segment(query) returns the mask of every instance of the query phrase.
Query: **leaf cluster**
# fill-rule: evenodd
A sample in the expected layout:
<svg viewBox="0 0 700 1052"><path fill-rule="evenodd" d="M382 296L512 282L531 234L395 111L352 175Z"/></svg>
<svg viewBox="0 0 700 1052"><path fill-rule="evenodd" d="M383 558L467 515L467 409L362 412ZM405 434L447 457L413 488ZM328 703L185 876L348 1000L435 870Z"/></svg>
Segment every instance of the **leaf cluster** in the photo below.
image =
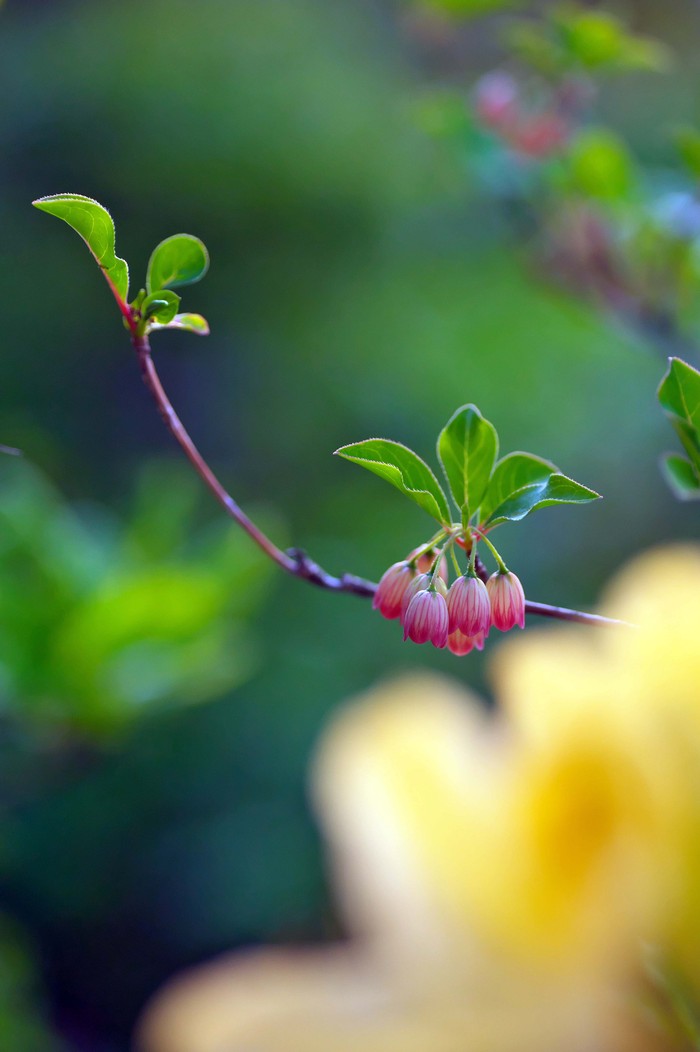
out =
<svg viewBox="0 0 700 1052"><path fill-rule="evenodd" d="M37 199L33 203L36 208L62 219L81 236L101 269L125 318L132 319L139 334L166 328L187 330L200 335L209 334L208 324L201 315L178 313L181 299L172 289L199 281L205 274L209 265L208 251L201 240L189 234L172 235L156 245L148 262L145 285L132 302L128 303L129 283L129 269L126 261L116 256L114 222L109 212L93 198L75 194L56 194Z"/></svg>
<svg viewBox="0 0 700 1052"><path fill-rule="evenodd" d="M495 426L485 419L475 405L467 404L456 411L439 434L437 442L437 455L465 531L471 526L489 530L507 521L519 521L537 509L558 504L581 504L597 499L599 494L562 474L552 462L531 454L517 451L498 459L499 441ZM385 479L445 527L450 527L452 518L447 496L431 468L415 453L403 444L387 439L375 438L341 447L336 453Z"/></svg>
<svg viewBox="0 0 700 1052"><path fill-rule="evenodd" d="M700 499L700 372L679 358L669 358L669 367L658 390L659 403L671 422L687 456L674 453L665 455L662 464L663 471L672 490L679 499L686 501Z"/></svg>
<svg viewBox="0 0 700 1052"><path fill-rule="evenodd" d="M669 66L669 53L663 45L656 41L630 33L619 19L608 12L567 4L553 9L546 20L536 24L531 21L519 21L509 29L509 42L520 58L546 75L553 76L576 72L589 74L638 70L649 71L663 71Z"/></svg>

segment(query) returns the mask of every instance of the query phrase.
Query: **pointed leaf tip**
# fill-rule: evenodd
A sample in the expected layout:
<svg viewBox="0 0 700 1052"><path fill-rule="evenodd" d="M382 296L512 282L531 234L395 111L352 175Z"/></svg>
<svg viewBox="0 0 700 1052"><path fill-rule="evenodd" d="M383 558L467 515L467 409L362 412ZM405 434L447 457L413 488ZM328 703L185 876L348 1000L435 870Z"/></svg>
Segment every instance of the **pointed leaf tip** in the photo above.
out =
<svg viewBox="0 0 700 1052"><path fill-rule="evenodd" d="M157 322L151 325L151 331L162 329L176 329L191 332L198 335L209 335L210 331L208 323L201 315L184 313L185 314L177 314L166 324L161 324Z"/></svg>
<svg viewBox="0 0 700 1052"><path fill-rule="evenodd" d="M127 262L115 255L115 230L112 218L108 210L95 200L83 195L63 193L41 197L32 202L34 207L63 220L77 232L87 245L103 273L116 299L122 304L126 304L128 294L129 278Z"/></svg>
<svg viewBox="0 0 700 1052"><path fill-rule="evenodd" d="M441 524L450 523L450 512L445 494L430 468L420 457L407 447L391 440L375 438L341 447L334 453L350 461L358 464L388 481L418 505Z"/></svg>
<svg viewBox="0 0 700 1052"><path fill-rule="evenodd" d="M521 486L512 492L495 508L491 512L484 524L493 527L505 521L519 521L532 512L541 508L561 504L575 504L586 503L602 498L599 493L576 482L567 476L556 471L529 483Z"/></svg>
<svg viewBox="0 0 700 1052"><path fill-rule="evenodd" d="M438 456L456 503L466 521L476 511L486 491L498 452L498 436L492 424L484 418L476 406L468 403L454 413L439 435L437 445Z"/></svg>

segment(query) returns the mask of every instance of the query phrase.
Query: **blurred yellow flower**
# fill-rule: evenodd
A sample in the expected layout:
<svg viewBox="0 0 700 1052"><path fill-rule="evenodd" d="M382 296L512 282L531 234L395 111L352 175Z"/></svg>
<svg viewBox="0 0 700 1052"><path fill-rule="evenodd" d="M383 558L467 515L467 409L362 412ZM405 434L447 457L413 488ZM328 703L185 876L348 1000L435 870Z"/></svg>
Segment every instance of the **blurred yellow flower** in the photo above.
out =
<svg viewBox="0 0 700 1052"><path fill-rule="evenodd" d="M673 1016L669 990L654 985L649 961L659 974L680 976L686 989L700 991L700 565L697 547L652 551L621 574L604 605L607 612L635 623L634 629L599 630L577 627L528 634L498 651L494 673L501 710L490 716L479 702L438 677L415 677L384 686L342 710L325 733L313 772L313 797L328 843L338 892L353 939L350 944L304 952L265 951L213 964L170 985L146 1014L140 1037L145 1052L541 1052L655 1050L690 1047L687 1004Z"/></svg>

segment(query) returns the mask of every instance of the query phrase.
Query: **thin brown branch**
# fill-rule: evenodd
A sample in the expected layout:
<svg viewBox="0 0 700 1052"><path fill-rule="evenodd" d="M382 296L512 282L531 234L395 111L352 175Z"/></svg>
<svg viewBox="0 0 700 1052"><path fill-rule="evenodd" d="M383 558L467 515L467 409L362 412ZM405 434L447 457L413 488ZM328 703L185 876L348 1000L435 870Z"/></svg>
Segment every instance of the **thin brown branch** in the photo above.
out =
<svg viewBox="0 0 700 1052"><path fill-rule="evenodd" d="M527 614L532 614L558 620L602 627L634 627L628 622L622 620L605 617L601 615L526 600L525 609Z"/></svg>
<svg viewBox="0 0 700 1052"><path fill-rule="evenodd" d="M575 610L532 601L526 599L525 608L526 614L533 614L553 619L590 625L600 627L633 627L627 622L592 613ZM485 583L488 579L490 574L478 554L475 560L475 568L478 575Z"/></svg>
<svg viewBox="0 0 700 1052"><path fill-rule="evenodd" d="M153 363L147 335L133 334L132 343L136 351L144 382L155 402L159 412L168 429L180 446L197 473L230 517L234 519L263 551L270 558L288 573L298 573L298 560L279 549L248 517L226 490L199 452L179 418L165 392Z"/></svg>

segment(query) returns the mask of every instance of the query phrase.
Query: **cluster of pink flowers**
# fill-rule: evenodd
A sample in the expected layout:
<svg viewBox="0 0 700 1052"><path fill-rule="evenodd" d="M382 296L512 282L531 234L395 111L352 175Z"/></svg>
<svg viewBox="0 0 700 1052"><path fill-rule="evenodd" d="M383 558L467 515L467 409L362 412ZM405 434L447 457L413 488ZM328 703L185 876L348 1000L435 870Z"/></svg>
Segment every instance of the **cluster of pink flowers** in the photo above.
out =
<svg viewBox="0 0 700 1052"><path fill-rule="evenodd" d="M417 565L410 559L393 564L382 576L373 600L373 607L388 619L400 619L404 629L404 638L419 643L430 642L438 648L447 647L453 654L464 655L475 649L481 650L492 626L506 632L516 625L523 629L525 614L525 597L519 578L510 571L497 571L486 582L468 573L457 578L448 589L444 559L438 572L421 572L420 559ZM435 557L431 556L428 567Z"/></svg>
<svg viewBox="0 0 700 1052"><path fill-rule="evenodd" d="M475 105L476 114L484 125L497 134L513 149L524 155L535 158L546 157L565 144L569 135L569 127L564 118L551 107L538 112L529 112L523 107L517 82L508 73L496 71L485 75L477 86Z"/></svg>

